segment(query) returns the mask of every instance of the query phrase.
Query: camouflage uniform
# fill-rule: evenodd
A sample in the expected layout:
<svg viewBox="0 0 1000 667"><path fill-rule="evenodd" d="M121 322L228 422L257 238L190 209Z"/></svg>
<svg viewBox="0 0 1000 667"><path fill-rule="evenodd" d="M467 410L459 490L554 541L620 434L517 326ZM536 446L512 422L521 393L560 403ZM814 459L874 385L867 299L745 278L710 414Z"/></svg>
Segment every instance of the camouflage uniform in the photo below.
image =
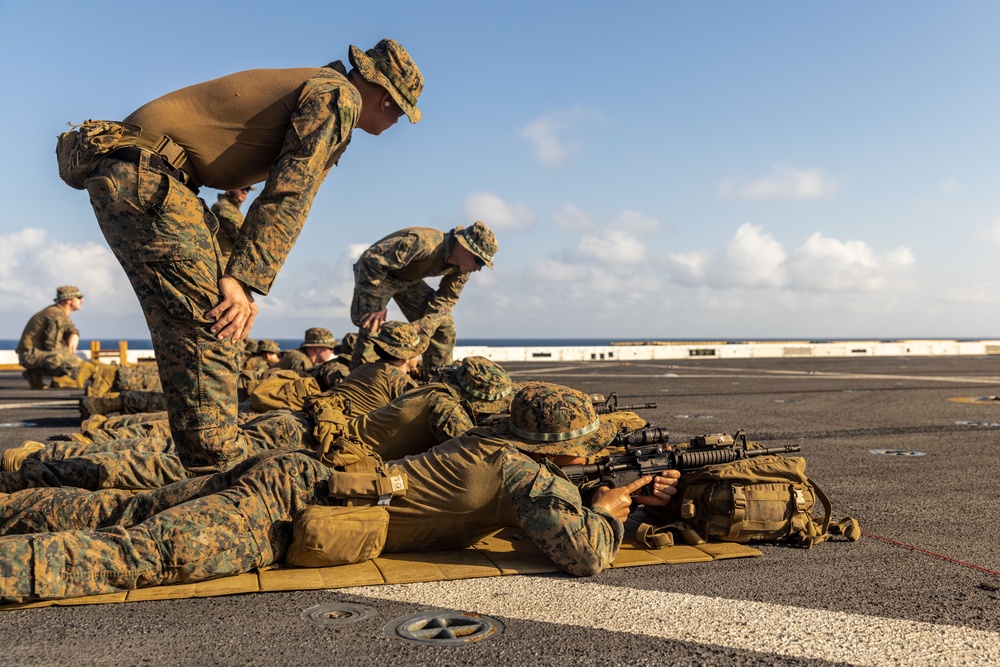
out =
<svg viewBox="0 0 1000 667"><path fill-rule="evenodd" d="M66 343L68 337L79 332L65 311L57 304L53 304L32 316L23 330L16 349L20 365L28 371L39 371L58 376L66 375L76 378L85 361L68 350Z"/></svg>
<svg viewBox="0 0 1000 667"><path fill-rule="evenodd" d="M394 300L407 320L416 324L430 337L430 344L423 358L425 369L443 366L451 363L456 340L456 331L451 312L469 278L469 273L461 273L458 267L446 262L454 243L463 243L468 249L467 230L475 230L479 244L474 244L480 252L471 251L491 266L497 243L492 233L480 221L470 228L457 227L446 233L427 228L407 228L393 233L370 246L354 264L355 288L351 306L351 316L353 324L361 326L361 319L365 314L384 310L390 300ZM433 290L423 279L442 275L438 288Z"/></svg>
<svg viewBox="0 0 1000 667"><path fill-rule="evenodd" d="M240 210L240 202L235 201L225 193L218 195L216 203L212 205L211 210L220 225L216 235L219 245L220 263L224 270L228 262L233 248L240 234L244 221L244 216Z"/></svg>
<svg viewBox="0 0 1000 667"><path fill-rule="evenodd" d="M385 460L397 459L425 451L436 445L464 434L476 426L476 415L504 413L508 411L513 388L509 376L500 366L482 357L468 357L445 374L446 382L425 384L396 398L387 405L352 420L348 427L348 435L367 445Z"/></svg>
<svg viewBox="0 0 1000 667"><path fill-rule="evenodd" d="M231 471L184 481L152 492L129 495L118 492L91 494L81 490L41 489L18 492L0 502L0 527L9 533L0 539L0 602L17 602L107 593L167 583L189 583L251 571L281 561L292 539L292 517L305 506L334 504L328 489L337 473L303 452L278 452L244 462ZM556 403L565 409L544 414L513 415L517 432L528 434L506 439L480 428L419 455L387 464L391 474L405 473L409 483L405 495L395 497L387 509L390 518L384 553L464 548L502 527L517 527L563 570L578 576L590 576L611 565L625 532L621 521L601 509L585 507L579 492L552 463L535 461L523 451L593 454L613 437L613 429L604 429L584 394L549 385L544 390L558 395L554 400L535 400L549 409ZM560 438L552 443L529 440L540 435ZM586 435L568 439L569 431ZM530 410L529 400L520 405Z"/></svg>
<svg viewBox="0 0 1000 667"><path fill-rule="evenodd" d="M304 224L317 189L346 148L361 111L362 98L339 61L324 68L250 70L172 92L136 110L124 121L141 127L145 135L167 137L170 146L184 150L184 161L134 147L115 151L98 164L85 184L104 236L128 276L144 312L158 363L178 454L188 468L203 473L228 468L254 451L237 426L237 382L243 347L240 341L220 340L209 330L216 322L205 314L222 301L218 281L225 271L256 293L267 294ZM216 235L218 221L197 194L197 184L227 190L266 180L264 188L249 210L227 266L222 266ZM421 75L403 48L385 39L367 53L352 46L351 60L367 79L379 64L398 76L396 85L381 75L394 99L405 93L415 102L424 85ZM418 118L413 103L403 109Z"/></svg>
<svg viewBox="0 0 1000 667"><path fill-rule="evenodd" d="M93 490L102 489L154 489L191 477L176 453L173 439L168 436L111 440L89 443L52 443L28 456L17 471L0 472L0 492L24 488L70 486ZM317 443L311 436L313 424L305 413L276 409L241 425L245 436L256 454L270 450L307 448L314 449Z"/></svg>

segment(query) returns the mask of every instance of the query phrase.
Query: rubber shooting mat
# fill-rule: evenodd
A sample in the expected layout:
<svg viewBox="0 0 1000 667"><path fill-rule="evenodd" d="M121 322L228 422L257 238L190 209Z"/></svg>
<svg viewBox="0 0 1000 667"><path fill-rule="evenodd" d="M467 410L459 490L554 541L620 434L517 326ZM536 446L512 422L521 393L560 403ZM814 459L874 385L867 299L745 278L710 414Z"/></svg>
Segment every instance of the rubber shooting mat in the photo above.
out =
<svg viewBox="0 0 1000 667"><path fill-rule="evenodd" d="M281 565L268 567L260 571L197 583L166 585L101 595L0 606L0 610L61 606L194 598L277 591L296 591L465 579L483 577L560 572L559 568L529 540L523 539L513 531L504 530L466 549L432 552L389 554L358 564L321 568L300 568ZM616 568L700 562L762 555L757 549L736 543L707 543L695 547L679 545L655 549L646 547L627 537L612 567Z"/></svg>

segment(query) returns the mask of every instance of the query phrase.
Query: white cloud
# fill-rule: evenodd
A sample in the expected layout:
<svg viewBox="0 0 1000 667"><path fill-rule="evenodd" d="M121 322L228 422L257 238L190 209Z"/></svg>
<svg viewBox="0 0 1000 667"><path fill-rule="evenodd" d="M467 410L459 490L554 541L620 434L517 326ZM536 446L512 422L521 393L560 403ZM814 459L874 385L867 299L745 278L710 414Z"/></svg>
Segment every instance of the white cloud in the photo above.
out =
<svg viewBox="0 0 1000 667"><path fill-rule="evenodd" d="M762 227L744 223L721 251L698 250L688 253L668 254L665 263L673 280L680 285L720 288L776 288L797 291L820 292L874 292L891 287L901 271L916 263L910 248L900 247L880 256L863 241L840 241L815 233L790 254L772 235L764 233Z"/></svg>
<svg viewBox="0 0 1000 667"><path fill-rule="evenodd" d="M996 243L1000 243L1000 216L990 225L979 229L977 234L980 239L990 242Z"/></svg>
<svg viewBox="0 0 1000 667"><path fill-rule="evenodd" d="M530 228L534 224L535 216L528 208L520 204L511 204L506 202L496 194L484 191L472 193L467 197L463 207L463 212L470 223L479 219L496 231L520 230Z"/></svg>
<svg viewBox="0 0 1000 667"><path fill-rule="evenodd" d="M747 181L725 180L719 186L718 191L721 196L729 198L740 198L754 200L810 200L832 197L839 189L839 184L819 168L799 169L787 165L776 164L769 175Z"/></svg>
<svg viewBox="0 0 1000 667"><path fill-rule="evenodd" d="M616 230L612 228L603 231L597 234L590 234L581 238L577 247L581 255L585 258L592 259L604 264L631 266L644 261L646 257L646 246L634 236L624 231Z"/></svg>
<svg viewBox="0 0 1000 667"><path fill-rule="evenodd" d="M916 261L909 248L902 247L878 257L871 247L861 241L841 241L823 236L818 232L811 235L803 246L795 251L789 263L790 280L792 288L813 291L847 291L872 292L885 289L896 270L912 265Z"/></svg>
<svg viewBox="0 0 1000 667"><path fill-rule="evenodd" d="M568 231L579 230L588 230L596 227L596 221L588 214L569 202L565 202L559 211L554 214L555 223L558 228Z"/></svg>
<svg viewBox="0 0 1000 667"><path fill-rule="evenodd" d="M137 312L137 304L132 289L116 259L107 247L93 242L81 243L64 242L50 238L45 230L25 228L8 234L0 234L0 311L19 319L36 311L52 301L57 286L65 284L76 284L86 295L85 310L114 315Z"/></svg>
<svg viewBox="0 0 1000 667"><path fill-rule="evenodd" d="M520 130L520 135L530 142L533 155L542 163L554 165L562 163L580 151L579 144L567 138L579 125L591 122L598 122L603 119L597 111L579 108L568 110L561 110L552 112L534 120Z"/></svg>

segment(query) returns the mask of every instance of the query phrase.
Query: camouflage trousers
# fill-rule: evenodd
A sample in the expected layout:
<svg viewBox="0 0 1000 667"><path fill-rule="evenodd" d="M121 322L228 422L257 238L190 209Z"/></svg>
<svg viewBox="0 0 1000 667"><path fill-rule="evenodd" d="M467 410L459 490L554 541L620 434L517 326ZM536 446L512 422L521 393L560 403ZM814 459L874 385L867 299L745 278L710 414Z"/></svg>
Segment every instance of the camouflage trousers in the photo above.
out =
<svg viewBox="0 0 1000 667"><path fill-rule="evenodd" d="M54 442L28 456L16 473L0 473L4 475L19 475L28 487L47 487L70 486L85 489L156 489L193 476L177 455L173 439L168 436L96 441L92 443L72 442ZM284 411L272 411L246 423L243 432L253 454L280 449L315 449L316 443L312 435L313 422L303 413Z"/></svg>
<svg viewBox="0 0 1000 667"><path fill-rule="evenodd" d="M73 378L77 377L84 363L83 359L71 353L67 349L51 351L32 350L18 355L19 363L27 370L35 370L56 376L68 376Z"/></svg>
<svg viewBox="0 0 1000 667"><path fill-rule="evenodd" d="M326 481L331 471L305 452L273 452L246 461L226 472L194 478L154 491L135 494L122 491L89 492L79 489L32 489L11 494L0 501L0 602L23 602L109 593L162 584L191 583L247 572L282 560L290 542L293 516L308 505L329 504Z"/></svg>
<svg viewBox="0 0 1000 667"><path fill-rule="evenodd" d="M391 298L396 303L409 322L420 320L427 314L429 303L436 293L432 288L423 281L406 281L385 277L382 281L377 294L373 295L363 294L355 290L351 306L351 319L354 324L360 326L361 316L367 313L384 310ZM429 346L423 354L424 368L439 368L452 363L457 334L453 318L449 314L442 317L437 330L424 332L430 337Z"/></svg>
<svg viewBox="0 0 1000 667"><path fill-rule="evenodd" d="M223 470L246 458L252 450L236 422L237 400L236 382L242 356L242 344L218 339L209 331L214 321L204 315L222 300L217 284L221 274L217 239L218 221L195 192L176 179L149 166L149 153L144 151L136 162L108 158L99 164L86 184L97 220L108 243L128 277L142 307L152 341L178 455L187 468L200 473Z"/></svg>

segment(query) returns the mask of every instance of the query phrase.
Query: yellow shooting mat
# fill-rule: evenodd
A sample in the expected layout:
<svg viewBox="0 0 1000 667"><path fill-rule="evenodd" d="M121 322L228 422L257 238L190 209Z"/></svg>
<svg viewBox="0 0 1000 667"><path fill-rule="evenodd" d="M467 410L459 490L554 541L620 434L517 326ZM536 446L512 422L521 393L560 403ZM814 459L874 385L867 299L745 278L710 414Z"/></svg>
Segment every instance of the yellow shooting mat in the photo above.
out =
<svg viewBox="0 0 1000 667"><path fill-rule="evenodd" d="M281 565L268 567L256 572L189 584L164 585L108 594L21 604L0 605L0 610L61 606L194 598L274 591L295 591L344 588L348 587L452 580L509 575L561 572L559 568L530 541L509 530L503 530L465 549L431 552L387 554L362 563L334 567L302 568ZM612 568L699 562L763 555L756 549L736 543L707 543L696 546L672 546L652 550L627 537L621 547Z"/></svg>

